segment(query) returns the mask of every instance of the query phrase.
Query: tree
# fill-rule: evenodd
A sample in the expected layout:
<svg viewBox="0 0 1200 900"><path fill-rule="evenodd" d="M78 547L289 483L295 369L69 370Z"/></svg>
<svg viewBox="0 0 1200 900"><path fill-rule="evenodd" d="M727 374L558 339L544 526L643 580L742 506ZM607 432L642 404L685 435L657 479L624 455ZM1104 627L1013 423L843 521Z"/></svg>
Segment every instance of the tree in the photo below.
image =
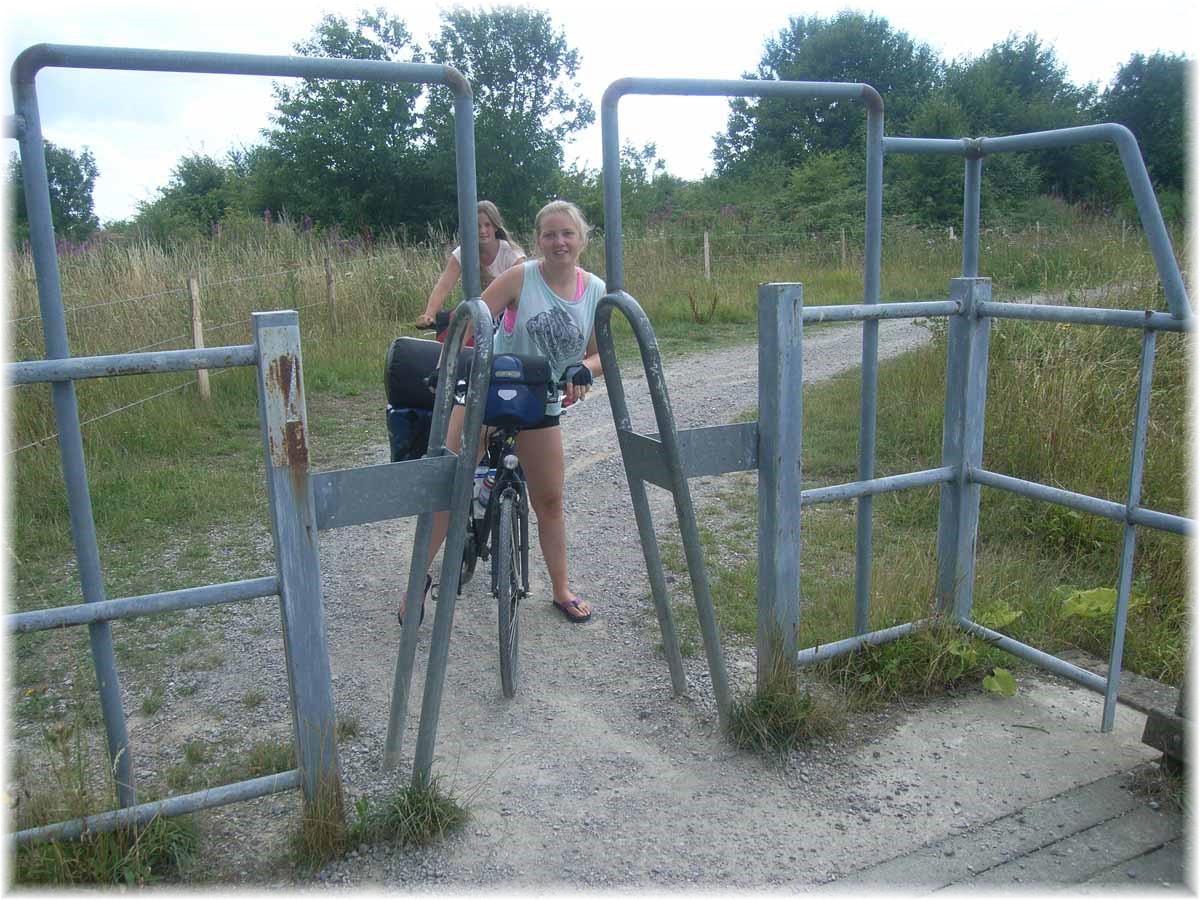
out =
<svg viewBox="0 0 1200 900"><path fill-rule="evenodd" d="M44 147L52 217L57 237L77 242L84 241L99 228L99 221L94 212L93 191L99 172L93 155L86 147L77 154L68 149L44 140ZM13 204L14 240L19 244L28 239L29 230L21 160L15 153L10 156L8 179Z"/></svg>
<svg viewBox="0 0 1200 900"><path fill-rule="evenodd" d="M890 133L900 132L918 103L940 82L942 67L931 47L913 42L903 31L894 31L885 18L845 10L830 19L793 17L775 38L767 40L758 70L743 77L766 80L864 82L882 93ZM861 147L865 134L865 110L862 104L845 101L735 98L731 101L726 133L717 136L713 155L718 173L746 173L749 168L765 164L798 165L810 153Z"/></svg>
<svg viewBox="0 0 1200 900"><path fill-rule="evenodd" d="M1151 177L1157 187L1183 192L1186 172L1185 135L1188 59L1182 55L1167 55L1160 52L1149 57L1136 53L1123 65L1103 95L1100 103L1101 113L1105 119L1123 124L1130 129L1138 140Z"/></svg>
<svg viewBox="0 0 1200 900"><path fill-rule="evenodd" d="M420 219L429 208L430 193L418 133L417 101L422 92L422 85L303 78L298 87L275 84L276 107L272 128L265 132L271 154L256 161L271 166L274 172L287 171L289 188L281 199L295 218L306 214L326 225L338 224L350 228L389 228ZM297 53L312 56L421 63L424 59L403 22L380 9L373 14L363 11L351 26L344 17L325 15L309 40L296 45ZM270 181L276 191L285 184L276 176Z"/></svg>
<svg viewBox="0 0 1200 900"><path fill-rule="evenodd" d="M197 153L183 156L173 170L167 186L160 188L158 197L152 202L140 204L135 222L155 238L162 240L185 233L192 235L208 234L224 216L227 210L238 205L237 178L230 167L209 156Z"/></svg>
<svg viewBox="0 0 1200 900"><path fill-rule="evenodd" d="M1077 87L1071 81L1052 47L1044 45L1034 32L1021 37L1011 34L978 57L964 59L949 66L945 86L946 97L961 109L970 136L1005 135L1069 127L1093 122L1097 91L1094 86ZM1092 185L1092 178L1106 149L1096 146L1044 151L1029 156L1041 176L1038 190L1075 200L1087 196Z"/></svg>
<svg viewBox="0 0 1200 900"><path fill-rule="evenodd" d="M431 57L437 62L453 66L465 75L472 86L475 121L476 163L479 196L494 200L508 217L527 219L554 195L563 160L562 142L595 120L591 104L581 96L576 78L580 58L545 12L513 7L499 7L488 11L459 8L443 13L440 33L431 41ZM424 116L424 130L429 142L429 165L439 184L454 185L454 143L452 99L446 91L431 92ZM453 190L447 192L447 213L453 210Z"/></svg>

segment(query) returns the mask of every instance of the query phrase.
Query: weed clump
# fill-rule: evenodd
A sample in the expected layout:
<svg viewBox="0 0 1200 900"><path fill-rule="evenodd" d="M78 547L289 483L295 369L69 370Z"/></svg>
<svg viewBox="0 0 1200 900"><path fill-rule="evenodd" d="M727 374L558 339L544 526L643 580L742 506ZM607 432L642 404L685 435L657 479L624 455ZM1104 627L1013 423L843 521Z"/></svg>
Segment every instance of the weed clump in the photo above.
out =
<svg viewBox="0 0 1200 900"><path fill-rule="evenodd" d="M1010 658L1002 652L946 623L934 623L918 627L897 640L882 645L865 645L855 652L823 663L821 671L825 677L842 688L852 707L871 708L902 698L923 698L947 693L966 683L978 682L999 666L1010 664Z"/></svg>
<svg viewBox="0 0 1200 900"><path fill-rule="evenodd" d="M467 810L455 799L441 790L438 779L434 778L425 785L405 787L381 805L373 807L364 797L355 803L356 818L348 831L351 844L370 843L390 843L402 846L422 846L441 840L464 824L469 816Z"/></svg>
<svg viewBox="0 0 1200 900"><path fill-rule="evenodd" d="M742 693L733 701L729 729L730 738L737 747L780 760L808 741L818 737L828 737L840 733L844 726L844 719L837 704L801 685L795 672L789 667L778 663L773 666L765 685L756 690Z"/></svg>
<svg viewBox="0 0 1200 900"><path fill-rule="evenodd" d="M73 885L96 884L147 885L181 875L194 855L198 842L198 831L189 818L156 818L145 826L120 828L112 831L87 833L77 841L39 841L17 848L13 877L14 885Z"/></svg>

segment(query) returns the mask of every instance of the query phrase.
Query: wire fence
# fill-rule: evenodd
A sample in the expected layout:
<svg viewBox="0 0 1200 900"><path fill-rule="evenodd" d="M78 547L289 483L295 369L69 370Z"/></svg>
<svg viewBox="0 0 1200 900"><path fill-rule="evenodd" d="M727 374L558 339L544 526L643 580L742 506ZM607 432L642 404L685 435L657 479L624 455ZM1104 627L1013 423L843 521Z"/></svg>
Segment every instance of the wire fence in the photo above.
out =
<svg viewBox="0 0 1200 900"><path fill-rule="evenodd" d="M234 274L228 268L246 261L227 261L216 272L197 265L184 287L163 287L89 303L81 292L64 292L64 297L84 301L66 308L72 351L78 355L142 352L203 346L205 336L227 335L239 328L249 335L251 311L282 308L327 310L317 327L337 329L338 315L354 312L352 303L338 310L338 289L347 292L366 278L363 294L378 308L386 305L388 295L407 292L409 302L422 302L441 268L446 255L433 245L401 246L350 257L326 247L293 265L275 266L268 252L248 261L268 264L265 271ZM624 239L632 271L644 256L648 265L660 265L665 253L675 267L688 268L710 281L714 269L773 256L852 266L862 259L862 228L841 226L825 229L767 231L728 227L650 232ZM955 229L889 225L884 240L910 240L939 252L953 253L958 239ZM41 320L40 312L22 313L6 320L14 329L14 358L41 358L39 343L29 332L30 324ZM132 400L121 398L115 405L81 421L86 426L181 391L198 382L192 379ZM158 252L149 263L130 254L124 266L134 273L160 266L160 279L180 278L178 261ZM14 303L27 309L37 305L31 265L14 276ZM1057 239L1039 225L1011 236L1002 229L986 233L1043 247ZM7 452L8 456L50 445L57 432L25 441ZM180 309L176 306L160 307L162 302L182 299L190 306L191 331L179 332ZM158 326L172 334L126 347L123 342ZM106 269L99 275L69 270L66 276L85 282L113 275ZM107 326L82 324L81 318L108 312ZM602 262L603 238L589 249L589 258ZM206 312L217 321L204 322L200 306L207 305ZM1128 228L1121 222L1120 241L1124 245ZM394 288L398 277L404 287Z"/></svg>

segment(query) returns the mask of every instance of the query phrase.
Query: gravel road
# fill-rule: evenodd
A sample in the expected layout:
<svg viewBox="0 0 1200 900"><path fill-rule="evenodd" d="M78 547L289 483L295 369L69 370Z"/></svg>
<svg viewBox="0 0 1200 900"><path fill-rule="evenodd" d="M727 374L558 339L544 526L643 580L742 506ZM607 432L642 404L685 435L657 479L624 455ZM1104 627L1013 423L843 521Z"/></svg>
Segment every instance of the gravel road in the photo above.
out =
<svg viewBox="0 0 1200 900"><path fill-rule="evenodd" d="M469 583L457 607L434 769L458 795L469 798L472 817L464 833L443 846L408 852L377 849L329 867L317 877L327 882L395 886L542 886L723 885L744 887L823 878L782 854L760 852L773 818L784 812L792 820L804 781L781 783L786 774L734 749L721 735L703 652L685 660L689 694L676 698L660 651L645 567L604 385L600 382L589 398L564 419L571 582L597 609L591 623L572 627L549 604L548 579L539 553L531 563L532 598L523 609L521 683L516 699L506 702L500 691L496 653L496 613L482 577ZM413 522L409 521L343 529L322 536L322 562L338 708L357 710L364 732L343 754L350 795L386 793L379 771L398 633L394 621L396 586L406 568ZM679 428L723 423L757 403L757 353L753 344L668 363L667 382ZM862 329L850 325L810 332L805 341L805 378L817 381L858 365ZM625 365L622 369L635 429L657 431L640 366ZM880 357L894 356L927 340L929 332L906 321L881 323ZM414 680L402 780L408 779L432 617L426 616ZM727 644L727 664L735 686L753 678L753 650ZM657 530L673 529L675 522L670 493L649 489ZM832 753L806 767L807 777L838 764ZM717 485L715 478L692 483L697 499Z"/></svg>

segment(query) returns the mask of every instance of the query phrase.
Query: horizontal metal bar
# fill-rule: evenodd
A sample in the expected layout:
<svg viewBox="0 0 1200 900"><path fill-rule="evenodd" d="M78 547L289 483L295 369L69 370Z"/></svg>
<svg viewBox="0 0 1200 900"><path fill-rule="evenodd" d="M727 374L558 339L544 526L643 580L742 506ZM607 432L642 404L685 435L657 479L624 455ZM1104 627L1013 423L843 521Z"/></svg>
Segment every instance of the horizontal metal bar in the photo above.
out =
<svg viewBox="0 0 1200 900"><path fill-rule="evenodd" d="M980 468L970 467L967 476L968 480L988 486L1005 490L1023 496L1056 504L1122 522L1126 521L1126 506L1122 504L997 473Z"/></svg>
<svg viewBox="0 0 1200 900"><path fill-rule="evenodd" d="M1195 521L1189 518L1141 507L1135 507L1131 512L1129 518L1133 524L1143 525L1187 537L1194 536L1196 532Z"/></svg>
<svg viewBox="0 0 1200 900"><path fill-rule="evenodd" d="M170 817L256 798L297 788L300 783L300 774L298 769L288 771L116 810L96 815L24 830L10 836L10 844L27 845L33 842L54 840L65 841L76 840L86 833L104 832L130 826L143 826L157 817Z"/></svg>
<svg viewBox="0 0 1200 900"><path fill-rule="evenodd" d="M876 478L868 480L806 490L801 492L801 506L805 506L852 499L931 485L950 481L954 476L954 467L947 466L933 469Z"/></svg>
<svg viewBox="0 0 1200 900"><path fill-rule="evenodd" d="M123 598L10 614L6 620L9 634L25 633L66 626L81 625L192 608L198 608L279 595L279 584L277 575L258 578Z"/></svg>
<svg viewBox="0 0 1200 900"><path fill-rule="evenodd" d="M204 369L215 369L256 365L254 345L231 346L197 349L159 351L17 362L6 365L6 373L11 384L26 384L44 382L62 382L81 379L136 374L156 374Z"/></svg>
<svg viewBox="0 0 1200 900"><path fill-rule="evenodd" d="M980 314L1000 318L1111 326L1179 332L1190 332L1194 330L1192 317L1176 318L1168 313L1149 310L1109 309L1102 308L1057 306L988 301L978 302L976 307Z"/></svg>
<svg viewBox="0 0 1200 900"><path fill-rule="evenodd" d="M445 455L313 474L311 480L318 531L415 515L425 512L448 510L451 504L451 491L456 455L448 450Z"/></svg>
<svg viewBox="0 0 1200 900"><path fill-rule="evenodd" d="M884 153L918 154L966 155L971 147L971 139L965 138L953 139L899 137L884 137L882 141Z"/></svg>
<svg viewBox="0 0 1200 900"><path fill-rule="evenodd" d="M961 304L956 301L891 302L878 304L863 304L832 306L813 306L803 308L802 318L805 323L910 318L956 315L961 311Z"/></svg>
<svg viewBox="0 0 1200 900"><path fill-rule="evenodd" d="M1129 510L1126 505L1021 479L1003 475L979 468L969 467L968 480L1028 497L1053 503L1121 522L1129 521L1136 524L1187 536L1194 533L1196 523L1191 519L1140 507Z"/></svg>
<svg viewBox="0 0 1200 900"><path fill-rule="evenodd" d="M25 49L12 65L13 84L30 83L42 67L124 70L367 80L385 82L411 82L445 84L459 96L470 96L470 88L465 78L455 69L446 65L316 57L301 57L52 44L38 44Z"/></svg>
<svg viewBox="0 0 1200 900"><path fill-rule="evenodd" d="M676 432L681 468L686 478L758 469L758 421L680 430ZM643 480L671 491L671 481L658 433L646 435L619 429L617 433L622 455L631 474Z"/></svg>
<svg viewBox="0 0 1200 900"><path fill-rule="evenodd" d="M1070 679L1098 693L1104 693L1106 687L1107 679L1011 638L964 618L959 618L958 623L964 630L1013 655L1017 656L1054 673Z"/></svg>
<svg viewBox="0 0 1200 900"><path fill-rule="evenodd" d="M877 645L886 643L900 638L929 621L925 619L855 636L828 644L818 645L797 652L797 665L806 665L833 658L855 651L866 645Z"/></svg>
<svg viewBox="0 0 1200 900"><path fill-rule="evenodd" d="M780 97L798 99L862 99L869 108L882 112L882 101L877 91L869 85L861 83L780 81L760 79L721 80L717 79L626 77L612 82L602 96L602 107L612 107L625 95L725 96Z"/></svg>

